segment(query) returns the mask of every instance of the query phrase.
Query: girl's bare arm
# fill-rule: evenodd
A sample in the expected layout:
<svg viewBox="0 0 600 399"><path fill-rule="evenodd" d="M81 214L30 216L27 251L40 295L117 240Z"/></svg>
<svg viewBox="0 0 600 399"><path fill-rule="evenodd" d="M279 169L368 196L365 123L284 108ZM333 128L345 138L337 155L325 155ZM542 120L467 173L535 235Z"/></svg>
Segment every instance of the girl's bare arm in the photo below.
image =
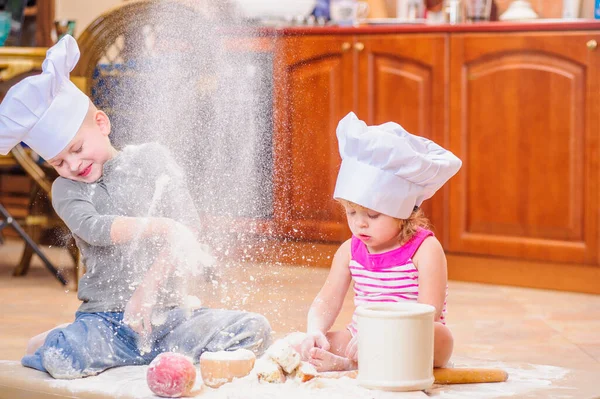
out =
<svg viewBox="0 0 600 399"><path fill-rule="evenodd" d="M314 300L308 313L307 332L318 332L327 333L335 321L341 309L346 294L351 282L351 275L349 270L350 254L350 240L346 240L338 249L334 257L329 275L320 291Z"/></svg>
<svg viewBox="0 0 600 399"><path fill-rule="evenodd" d="M436 310L434 320L438 322L441 316L446 296L447 278L447 267L446 258L442 247L436 237L429 237L423 241L413 258L414 262L419 272L419 287L418 302L434 306Z"/></svg>

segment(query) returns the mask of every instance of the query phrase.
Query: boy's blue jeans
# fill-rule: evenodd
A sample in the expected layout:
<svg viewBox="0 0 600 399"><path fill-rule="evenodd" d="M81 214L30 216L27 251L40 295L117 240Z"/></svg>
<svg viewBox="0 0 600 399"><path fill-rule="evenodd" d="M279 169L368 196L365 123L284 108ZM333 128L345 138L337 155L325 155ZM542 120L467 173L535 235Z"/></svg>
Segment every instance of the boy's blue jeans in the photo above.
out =
<svg viewBox="0 0 600 399"><path fill-rule="evenodd" d="M43 346L38 349L34 354L23 357L21 365L48 372L55 378L71 379L94 375L113 367L131 365L142 365L150 363L161 352L178 352L192 357L197 363L201 354L206 351L234 350L243 348L251 350L258 355L262 354L270 342L270 326L265 317L259 314L237 311L202 308L192 312L189 319L183 309L175 309L167 311L166 320L162 325L154 327L151 334L152 352L141 354L137 346L138 334L122 322L123 313L85 313L77 312L75 321L66 327L52 330L48 335Z"/></svg>

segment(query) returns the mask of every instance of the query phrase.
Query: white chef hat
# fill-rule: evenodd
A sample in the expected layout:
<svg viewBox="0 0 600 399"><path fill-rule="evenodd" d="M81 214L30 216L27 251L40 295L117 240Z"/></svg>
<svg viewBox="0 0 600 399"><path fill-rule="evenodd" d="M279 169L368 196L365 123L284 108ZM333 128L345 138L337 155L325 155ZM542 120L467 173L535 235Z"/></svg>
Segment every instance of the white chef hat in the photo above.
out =
<svg viewBox="0 0 600 399"><path fill-rule="evenodd" d="M395 218L404 219L409 217L415 206L420 206L423 201L433 196L436 191L460 169L462 162L455 155L428 139L410 134L397 123L390 122L376 126L368 126L351 112L340 121L337 128L337 134L340 153L342 160L334 193L334 199L343 199Z"/></svg>
<svg viewBox="0 0 600 399"><path fill-rule="evenodd" d="M11 88L0 105L0 153L5 155L19 142L24 142L44 159L53 158L62 151L73 138L79 129L89 108L89 98L69 80L69 75L79 59L80 53L75 38L66 34L60 41L47 51L46 58L42 65L42 73L22 80Z"/></svg>

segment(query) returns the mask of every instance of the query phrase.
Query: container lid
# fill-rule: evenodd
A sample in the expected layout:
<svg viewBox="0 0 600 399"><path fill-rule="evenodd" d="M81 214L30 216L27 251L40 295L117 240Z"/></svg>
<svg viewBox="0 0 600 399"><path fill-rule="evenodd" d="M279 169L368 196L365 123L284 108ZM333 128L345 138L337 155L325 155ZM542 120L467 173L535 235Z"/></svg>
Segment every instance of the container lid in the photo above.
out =
<svg viewBox="0 0 600 399"><path fill-rule="evenodd" d="M436 308L430 305L413 302L395 302L393 303L377 303L365 305L361 305L357 307L356 312L357 316L381 318L398 318L433 315Z"/></svg>

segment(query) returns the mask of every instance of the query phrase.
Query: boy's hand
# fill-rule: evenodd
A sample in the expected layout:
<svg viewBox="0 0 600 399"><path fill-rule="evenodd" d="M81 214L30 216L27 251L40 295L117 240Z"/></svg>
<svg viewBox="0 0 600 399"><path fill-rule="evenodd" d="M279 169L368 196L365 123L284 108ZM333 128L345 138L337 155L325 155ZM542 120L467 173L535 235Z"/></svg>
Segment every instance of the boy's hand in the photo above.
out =
<svg viewBox="0 0 600 399"><path fill-rule="evenodd" d="M152 331L152 323L151 325L152 312L156 299L156 291L152 289L147 289L143 283L137 287L133 295L125 307L123 322L140 335L149 335Z"/></svg>
<svg viewBox="0 0 600 399"><path fill-rule="evenodd" d="M354 335L350 342L348 344L345 351L345 356L349 359L355 362L359 361L358 360L357 356L358 352L358 346L357 335Z"/></svg>
<svg viewBox="0 0 600 399"><path fill-rule="evenodd" d="M174 222L169 232L166 236L171 258L171 262L176 266L177 272L183 275L203 275L205 268L210 268L214 266L216 262L215 258L211 255L207 246L199 243L198 240L197 232L178 222Z"/></svg>
<svg viewBox="0 0 600 399"><path fill-rule="evenodd" d="M330 349L330 345L325 335L320 331L315 332L309 332L306 337L302 342L300 346L302 359L306 360L310 358L310 350L315 347L317 347L327 351Z"/></svg>
<svg viewBox="0 0 600 399"><path fill-rule="evenodd" d="M135 289L134 293L126 305L124 313L123 322L139 334L146 336L150 334L152 330L152 310L157 301L158 291L160 287L165 266L163 264L165 259L164 254L167 250L163 250L160 257L147 272L139 286Z"/></svg>

